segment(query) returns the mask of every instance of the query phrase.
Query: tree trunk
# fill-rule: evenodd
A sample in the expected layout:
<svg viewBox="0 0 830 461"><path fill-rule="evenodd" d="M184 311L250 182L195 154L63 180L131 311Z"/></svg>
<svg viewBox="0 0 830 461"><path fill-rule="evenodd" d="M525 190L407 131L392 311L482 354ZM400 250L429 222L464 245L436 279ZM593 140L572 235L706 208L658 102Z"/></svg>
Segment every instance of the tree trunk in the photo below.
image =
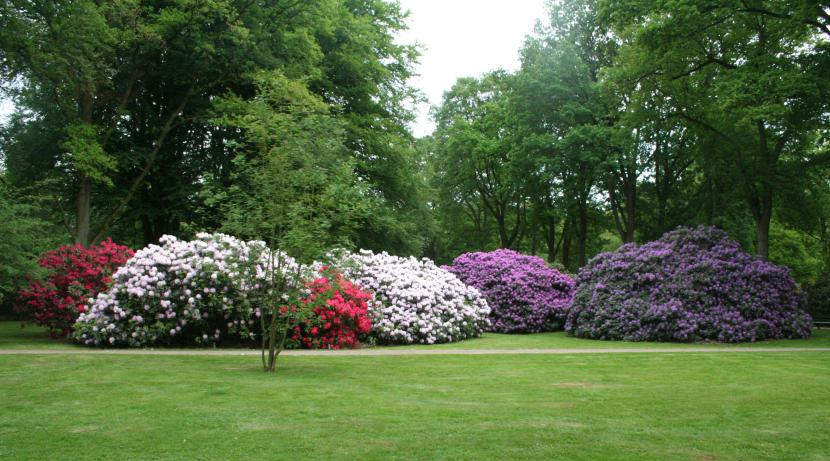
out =
<svg viewBox="0 0 830 461"><path fill-rule="evenodd" d="M757 254L763 259L767 260L769 256L769 231L770 223L768 218L766 222L760 221L757 224L757 241L758 239Z"/></svg>
<svg viewBox="0 0 830 461"><path fill-rule="evenodd" d="M532 255L536 255L537 251L538 235L538 229L533 229L531 232L531 243L530 252ZM535 225L534 228L536 227Z"/></svg>
<svg viewBox="0 0 830 461"><path fill-rule="evenodd" d="M571 269L570 262L570 249L571 245L572 225L572 218L569 216L566 221L563 231L562 256L562 263L565 268Z"/></svg>
<svg viewBox="0 0 830 461"><path fill-rule="evenodd" d="M495 216L496 220L499 237L500 243L500 248L509 248L510 246L509 238L508 238L506 230L506 220L503 213Z"/></svg>
<svg viewBox="0 0 830 461"><path fill-rule="evenodd" d="M578 227L577 231L578 236L577 245L577 267L580 268L586 264L587 260L587 233L588 221L587 204L583 203L579 205Z"/></svg>
<svg viewBox="0 0 830 461"><path fill-rule="evenodd" d="M715 189L713 184L713 180L710 171L705 170L705 209L706 224L711 226L714 220L715 196Z"/></svg>
<svg viewBox="0 0 830 461"><path fill-rule="evenodd" d="M768 200L762 200L761 210L756 221L757 235L757 255L767 261L769 257L769 234L772 211L772 199L771 193L765 198Z"/></svg>
<svg viewBox="0 0 830 461"><path fill-rule="evenodd" d="M632 178L627 185L625 198L626 202L626 206L625 211L627 215L625 234L623 239L624 243L630 243L635 241L637 205L636 207L637 197L636 178Z"/></svg>
<svg viewBox="0 0 830 461"><path fill-rule="evenodd" d="M76 226L74 239L75 243L85 246L89 246L91 213L91 182L83 173L80 178L80 181L76 204Z"/></svg>
<svg viewBox="0 0 830 461"><path fill-rule="evenodd" d="M546 217L545 234L545 238L548 252L547 259L549 263L553 263L555 261L556 255L558 251L556 237L556 219L551 216Z"/></svg>

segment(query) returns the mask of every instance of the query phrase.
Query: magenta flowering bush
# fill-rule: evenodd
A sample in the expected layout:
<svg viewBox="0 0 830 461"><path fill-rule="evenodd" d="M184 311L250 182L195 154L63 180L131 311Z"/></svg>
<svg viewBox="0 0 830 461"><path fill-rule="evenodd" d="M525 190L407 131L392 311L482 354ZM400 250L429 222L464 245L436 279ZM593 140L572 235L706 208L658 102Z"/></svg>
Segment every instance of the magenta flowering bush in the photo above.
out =
<svg viewBox="0 0 830 461"><path fill-rule="evenodd" d="M630 243L611 253L603 253L592 259L579 273L574 300L564 328L573 336L598 339L645 341L703 341L740 342L779 338L804 338L810 335L811 317L802 310L803 300L788 269L762 260L746 253L722 231L711 227L700 227L696 229L681 228L666 234L658 240L639 246Z"/></svg>
<svg viewBox="0 0 830 461"><path fill-rule="evenodd" d="M452 265L444 267L456 275L465 283L478 289L486 299L490 308L491 331L506 333L532 333L562 329L573 295L575 283L571 277L551 267L541 258L522 254L512 250L501 249L490 252L479 252L462 254L454 260Z"/></svg>

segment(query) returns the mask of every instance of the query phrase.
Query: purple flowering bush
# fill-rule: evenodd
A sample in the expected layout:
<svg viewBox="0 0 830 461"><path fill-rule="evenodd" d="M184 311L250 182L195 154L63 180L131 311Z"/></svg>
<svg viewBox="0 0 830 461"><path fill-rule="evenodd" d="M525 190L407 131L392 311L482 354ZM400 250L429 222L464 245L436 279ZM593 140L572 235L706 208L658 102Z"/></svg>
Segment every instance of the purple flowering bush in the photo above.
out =
<svg viewBox="0 0 830 461"><path fill-rule="evenodd" d="M444 267L456 275L465 283L478 289L486 299L491 308L490 317L492 331L506 333L532 333L562 329L573 294L575 282L571 277L552 268L542 258L522 254L508 249L501 249L490 252L479 252L462 254L454 260L452 265Z"/></svg>
<svg viewBox="0 0 830 461"><path fill-rule="evenodd" d="M666 234L658 240L639 246L630 243L621 247L615 252L597 255L579 272L574 300L564 328L573 336L597 339L644 341L675 341L680 342L703 341L740 342L779 338L802 338L810 336L811 318L802 310L803 300L788 269L762 260L746 253L722 231L711 227L700 227L696 229L681 228Z"/></svg>

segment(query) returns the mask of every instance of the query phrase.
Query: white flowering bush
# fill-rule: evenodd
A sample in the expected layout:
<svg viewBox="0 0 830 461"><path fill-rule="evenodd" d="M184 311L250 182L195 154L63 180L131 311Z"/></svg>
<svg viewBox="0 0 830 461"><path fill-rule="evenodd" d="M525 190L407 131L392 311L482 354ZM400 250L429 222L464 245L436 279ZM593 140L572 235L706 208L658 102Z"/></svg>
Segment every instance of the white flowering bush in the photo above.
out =
<svg viewBox="0 0 830 461"><path fill-rule="evenodd" d="M139 251L114 274L111 288L90 301L91 307L75 322L73 337L81 344L137 347L157 345L204 345L215 344L222 340L251 341L260 333L259 308L272 280L269 268L276 267L290 275L290 284L296 287L302 283L297 263L284 253L272 254L263 242L242 240L223 234L199 234L194 241L182 241L170 236L161 237L159 245L150 245Z"/></svg>
<svg viewBox="0 0 830 461"><path fill-rule="evenodd" d="M344 275L364 289L374 293L376 302L370 307L372 318L372 333L380 342L404 344L417 343L429 344L451 342L479 336L489 325L488 317L490 309L486 301L476 289L466 285L451 273L437 266L429 259L404 258L382 253L377 254L362 249L358 254L338 250L330 255L331 264L340 269Z"/></svg>

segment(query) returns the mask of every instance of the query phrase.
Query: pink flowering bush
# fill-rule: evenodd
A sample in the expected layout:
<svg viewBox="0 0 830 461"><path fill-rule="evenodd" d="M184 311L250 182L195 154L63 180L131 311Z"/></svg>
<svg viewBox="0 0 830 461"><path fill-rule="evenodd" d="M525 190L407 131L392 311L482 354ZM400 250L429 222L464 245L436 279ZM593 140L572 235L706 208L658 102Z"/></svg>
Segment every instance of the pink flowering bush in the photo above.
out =
<svg viewBox="0 0 830 461"><path fill-rule="evenodd" d="M162 345L213 345L223 340L251 341L260 333L259 310L269 286L269 267L276 261L289 274L297 274L290 279L291 285L301 285L302 281L296 261L284 254L272 255L264 243L259 241L244 241L222 234L199 234L194 241L181 241L171 236L161 237L159 245L151 245L141 250L115 273L113 286L92 300L88 311L80 315L74 326L74 339L82 344L93 345L138 347ZM287 305L293 300L285 299Z"/></svg>
<svg viewBox="0 0 830 461"><path fill-rule="evenodd" d="M509 249L501 249L490 252L479 252L462 254L454 260L452 265L443 267L456 275L463 282L478 289L486 299L491 309L490 315L491 331L506 333L532 333L562 329L572 299L575 282L571 277L551 267L542 259L536 256L525 255Z"/></svg>
<svg viewBox="0 0 830 461"><path fill-rule="evenodd" d="M69 334L78 316L86 310L87 300L110 286L112 274L133 255L133 251L128 247L117 244L108 239L100 243L86 248L78 244L63 246L54 251L50 251L41 256L38 264L47 271L44 280L34 280L26 290L20 290L18 311L31 318L38 324L48 327L53 337L63 337Z"/></svg>
<svg viewBox="0 0 830 461"><path fill-rule="evenodd" d="M639 246L628 243L612 253L603 253L593 258L578 274L576 293L565 328L572 335L584 338L644 341L705 341L738 342L780 338L805 338L811 334L811 318L802 310L803 300L788 269L754 257L746 253L722 231L711 227L702 227L695 229L681 228L666 234L658 240Z"/></svg>

